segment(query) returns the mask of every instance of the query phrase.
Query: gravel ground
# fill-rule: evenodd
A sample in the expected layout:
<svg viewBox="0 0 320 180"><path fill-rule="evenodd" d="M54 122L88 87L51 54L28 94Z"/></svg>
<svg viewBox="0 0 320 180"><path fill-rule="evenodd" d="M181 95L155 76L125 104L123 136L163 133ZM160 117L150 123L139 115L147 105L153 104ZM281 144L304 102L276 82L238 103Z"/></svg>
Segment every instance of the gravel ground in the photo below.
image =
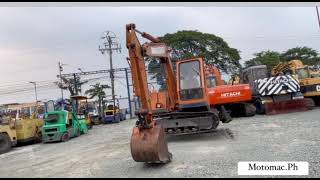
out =
<svg viewBox="0 0 320 180"><path fill-rule="evenodd" d="M249 118L237 118L228 124L220 124L217 130L212 133L204 134L177 136L168 138L170 151L173 155L173 161L165 165L153 165L135 162L131 157L129 143L132 128L136 120L127 120L118 124L102 125L95 126L87 134L63 143L37 144L18 147L7 153L0 155L0 177L247 177L237 175L237 162L242 161L309 161L309 176L298 176L302 177L320 177L320 121L319 117L320 109L318 108L311 111L269 116L259 115Z"/></svg>

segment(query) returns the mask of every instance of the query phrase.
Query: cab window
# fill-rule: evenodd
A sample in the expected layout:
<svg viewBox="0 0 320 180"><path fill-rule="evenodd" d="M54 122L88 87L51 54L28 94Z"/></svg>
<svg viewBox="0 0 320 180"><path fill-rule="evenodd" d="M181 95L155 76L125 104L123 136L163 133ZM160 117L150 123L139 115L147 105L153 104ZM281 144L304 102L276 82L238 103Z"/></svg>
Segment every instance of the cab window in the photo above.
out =
<svg viewBox="0 0 320 180"><path fill-rule="evenodd" d="M216 86L216 77L215 76L211 76L206 78L207 88L211 88Z"/></svg>

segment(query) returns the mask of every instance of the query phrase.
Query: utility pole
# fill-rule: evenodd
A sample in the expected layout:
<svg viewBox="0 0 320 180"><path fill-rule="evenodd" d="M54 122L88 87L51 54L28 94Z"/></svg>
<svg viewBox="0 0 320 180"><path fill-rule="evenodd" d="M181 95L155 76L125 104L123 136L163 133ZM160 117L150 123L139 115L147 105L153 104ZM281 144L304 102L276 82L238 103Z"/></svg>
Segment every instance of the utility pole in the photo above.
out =
<svg viewBox="0 0 320 180"><path fill-rule="evenodd" d="M130 92L130 88L128 74L128 68L125 68L126 82L127 86L128 100L129 105L130 119L132 119L132 112L131 101Z"/></svg>
<svg viewBox="0 0 320 180"><path fill-rule="evenodd" d="M78 95L78 91L77 82L76 74L74 72L73 76L74 80L74 91L75 95Z"/></svg>
<svg viewBox="0 0 320 180"><path fill-rule="evenodd" d="M319 27L320 29L320 19L318 10L318 6L316 6L317 15Z"/></svg>
<svg viewBox="0 0 320 180"><path fill-rule="evenodd" d="M77 78L75 73L73 74L74 82L74 91L75 95L78 95ZM76 99L75 104L75 109L78 109L78 102ZM74 105L72 102L72 107L74 107Z"/></svg>
<svg viewBox="0 0 320 180"><path fill-rule="evenodd" d="M63 70L62 64L61 64L59 60L58 64L59 68L60 82L62 87L62 78L61 73ZM64 103L63 105L64 99L63 94L63 90L61 87L61 94L62 102L61 107L63 111L64 109Z"/></svg>
<svg viewBox="0 0 320 180"><path fill-rule="evenodd" d="M35 87L35 91L36 103L38 102L37 97L37 91L36 86L36 82L31 82L33 81L29 82L30 83L32 83Z"/></svg>
<svg viewBox="0 0 320 180"><path fill-rule="evenodd" d="M121 52L121 48L118 43L115 39L117 38L115 34L113 32L109 31L105 31L105 34L100 38L103 39L104 39L103 46L102 48L99 44L99 52L100 50L102 54L105 54L106 50L109 54L110 72L111 85L112 93L113 107L115 107L115 100L114 83L114 74L112 58L112 53L114 50L120 52Z"/></svg>

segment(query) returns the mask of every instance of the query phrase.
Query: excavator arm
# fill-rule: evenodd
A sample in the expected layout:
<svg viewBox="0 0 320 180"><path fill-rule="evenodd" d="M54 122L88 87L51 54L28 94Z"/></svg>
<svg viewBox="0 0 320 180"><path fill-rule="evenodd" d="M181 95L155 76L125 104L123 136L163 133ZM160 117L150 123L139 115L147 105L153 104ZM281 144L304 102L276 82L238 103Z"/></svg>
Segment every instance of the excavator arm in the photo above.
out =
<svg viewBox="0 0 320 180"><path fill-rule="evenodd" d="M305 66L307 65L303 65L302 61L298 60L292 60L288 62L282 62L278 64L272 68L272 75L274 76L284 73L282 74L286 74L288 72L291 74L295 74L295 71L298 69L307 67Z"/></svg>
<svg viewBox="0 0 320 180"><path fill-rule="evenodd" d="M147 74L145 68L145 61L144 57L147 56L159 57L167 64L166 72L171 73L171 69L172 67L170 59L168 59L168 53L167 48L164 43L159 43L159 39L153 37L146 33L136 30L134 24L128 24L126 27L126 37L130 66L132 74L135 93L140 99L142 106L136 113L138 120L135 127L133 129L130 146L133 159L138 162L166 163L171 161L172 156L168 149L165 133L164 129L161 124L157 124L153 119L152 112L150 94L148 87ZM148 43L143 46L139 43L136 32L140 34L147 39L148 39L153 43ZM174 76L166 76L170 78L166 81L171 89L170 83L174 83Z"/></svg>
<svg viewBox="0 0 320 180"><path fill-rule="evenodd" d="M129 53L129 58L131 70L133 81L133 85L135 92L136 95L140 98L142 106L142 108L140 112L136 112L137 115L144 115L146 123L149 124L152 122L151 106L151 102L148 87L147 74L145 68L145 61L142 52L143 50L141 45L137 37L135 30L135 26L134 24L130 24L126 26L127 30L126 34L127 40L127 46Z"/></svg>
<svg viewBox="0 0 320 180"><path fill-rule="evenodd" d="M159 58L160 59L160 63L164 65L164 73L166 77L166 81L168 92L170 108L170 111L177 109L178 104L178 100L176 80L171 59L170 60L169 49L165 43L160 43L159 39L145 32L141 32L135 28L135 24L130 24L126 27L130 29L127 32L127 45L128 49L132 48L129 52L129 59L133 74L134 81L141 83L134 85L137 96L141 98L142 104L146 103L143 108L149 110L151 109L150 104L150 95L148 91L147 84L147 74L144 68L145 63L144 56ZM151 41L151 43L146 43L142 46L139 41L137 37L136 33L139 33L143 37ZM140 91L143 91L142 95Z"/></svg>

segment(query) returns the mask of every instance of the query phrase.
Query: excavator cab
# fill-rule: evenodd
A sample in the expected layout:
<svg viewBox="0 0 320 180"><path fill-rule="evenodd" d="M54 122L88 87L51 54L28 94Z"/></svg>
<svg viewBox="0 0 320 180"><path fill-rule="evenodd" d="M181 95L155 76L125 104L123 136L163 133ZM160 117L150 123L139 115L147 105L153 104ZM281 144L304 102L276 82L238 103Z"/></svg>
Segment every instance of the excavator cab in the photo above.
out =
<svg viewBox="0 0 320 180"><path fill-rule="evenodd" d="M212 88L216 86L217 86L217 80L216 76L212 75L208 76L207 75L206 80L207 88Z"/></svg>
<svg viewBox="0 0 320 180"><path fill-rule="evenodd" d="M179 108L186 111L190 110L194 111L197 108L208 108L208 100L206 94L206 85L204 73L204 63L202 58L193 58L195 59L190 59L179 61L177 63L177 69L178 101L180 106Z"/></svg>
<svg viewBox="0 0 320 180"><path fill-rule="evenodd" d="M295 70L297 75L297 78L301 80L303 79L310 78L310 71L308 67L309 66L304 66L306 67L298 68Z"/></svg>

